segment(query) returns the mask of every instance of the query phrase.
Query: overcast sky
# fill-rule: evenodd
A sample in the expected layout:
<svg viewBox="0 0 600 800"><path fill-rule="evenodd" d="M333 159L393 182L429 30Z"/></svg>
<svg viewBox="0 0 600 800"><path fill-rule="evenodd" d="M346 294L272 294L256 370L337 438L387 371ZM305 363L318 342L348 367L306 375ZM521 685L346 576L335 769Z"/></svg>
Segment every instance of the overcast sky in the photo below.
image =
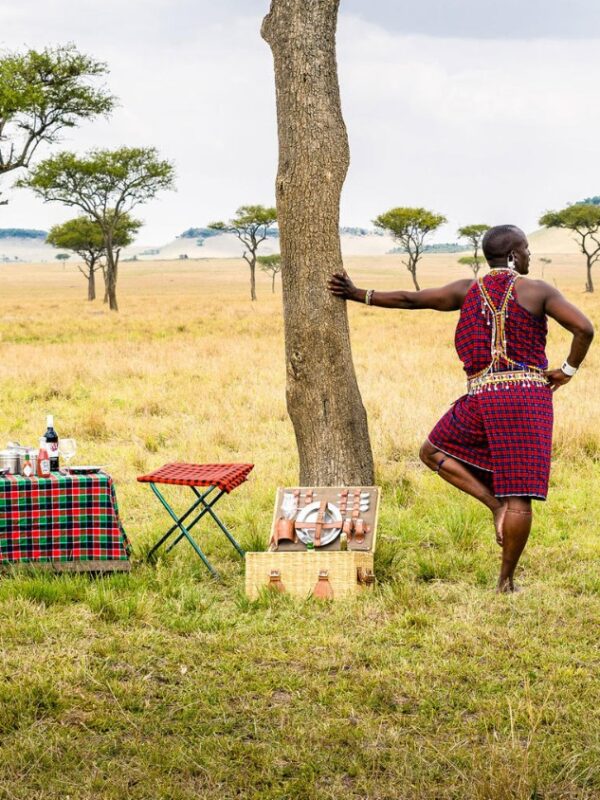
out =
<svg viewBox="0 0 600 800"><path fill-rule="evenodd" d="M600 2L596 0L502 0L466 0L450 3L444 0L342 0L338 36L338 57L343 110L350 137L351 165L342 200L342 224L368 226L376 215L394 205L424 205L447 215L450 222L437 238L453 241L458 224L514 222L531 231L541 211L600 192L598 80L600 76ZM0 48L11 50L74 42L80 49L109 63L108 86L121 102L109 121L88 122L66 136L61 146L82 151L92 146L153 145L177 166L177 193L166 193L137 212L146 222L138 241L161 245L186 228L229 216L242 203L273 203L277 154L273 76L270 51L260 37L260 20L269 7L268 0L27 0L0 0ZM58 204L44 205L27 192L10 190L15 173L2 182L11 204L0 208L0 227L47 227L74 214Z"/></svg>

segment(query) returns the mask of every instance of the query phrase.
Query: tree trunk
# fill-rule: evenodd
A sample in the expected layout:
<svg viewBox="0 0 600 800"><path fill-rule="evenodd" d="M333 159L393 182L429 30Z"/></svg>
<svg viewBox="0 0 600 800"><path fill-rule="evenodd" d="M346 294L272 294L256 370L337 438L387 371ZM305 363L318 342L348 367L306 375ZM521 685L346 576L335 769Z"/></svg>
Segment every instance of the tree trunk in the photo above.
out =
<svg viewBox="0 0 600 800"><path fill-rule="evenodd" d="M250 263L249 261L250 271L251 299L253 301L257 301L256 288L256 274L255 276L256 268L256 254L252 252Z"/></svg>
<svg viewBox="0 0 600 800"><path fill-rule="evenodd" d="M272 292L274 295L275 291L275 285L276 273L273 273L272 276Z"/></svg>
<svg viewBox="0 0 600 800"><path fill-rule="evenodd" d="M417 279L417 268L416 263L411 262L408 266L408 269L412 277L413 283L416 290L420 292L420 286Z"/></svg>
<svg viewBox="0 0 600 800"><path fill-rule="evenodd" d="M88 284L88 301L92 301L96 299L95 274L95 268L93 260L89 265Z"/></svg>
<svg viewBox="0 0 600 800"><path fill-rule="evenodd" d="M279 145L279 159L276 192L282 263L282 282L287 382L287 408L294 427L299 455L301 485L368 485L374 482L374 469L366 416L353 368L346 303L328 292L326 284L329 274L343 269L339 235L339 200L349 161L347 135L341 112L335 50L335 35L339 0L272 0L270 11L263 21L262 32L274 55Z"/></svg>
<svg viewBox="0 0 600 800"><path fill-rule="evenodd" d="M104 301L108 300L110 311L118 311L118 305L116 292L117 280L117 260L114 253L111 233L107 233L105 237L106 262L105 281L105 286L106 292Z"/></svg>
<svg viewBox="0 0 600 800"><path fill-rule="evenodd" d="M594 287L592 277L592 266L593 264L588 257L587 264L587 275L586 288L586 292L593 293L594 291Z"/></svg>

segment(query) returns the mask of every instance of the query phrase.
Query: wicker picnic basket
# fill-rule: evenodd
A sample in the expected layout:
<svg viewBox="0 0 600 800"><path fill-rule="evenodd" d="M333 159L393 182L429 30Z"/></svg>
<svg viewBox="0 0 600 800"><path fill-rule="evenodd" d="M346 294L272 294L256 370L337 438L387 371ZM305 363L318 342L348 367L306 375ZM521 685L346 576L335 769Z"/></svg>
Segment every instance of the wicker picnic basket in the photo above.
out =
<svg viewBox="0 0 600 800"><path fill-rule="evenodd" d="M349 541L349 550L340 550L340 537L325 547L309 550L300 543L295 545L285 541L278 549L261 552L247 552L245 558L246 566L245 587L247 596L254 600L264 588L282 591L297 597L305 598L312 595L319 580L327 582L328 598L337 599L356 595L373 586L375 579L373 568L380 495L379 487L357 487L365 492L369 492L372 499L369 511L369 534L363 543L356 545ZM272 522L270 542L273 536L282 505L283 492L306 491L308 487L278 488ZM312 490L320 496L333 497L345 487L317 487Z"/></svg>

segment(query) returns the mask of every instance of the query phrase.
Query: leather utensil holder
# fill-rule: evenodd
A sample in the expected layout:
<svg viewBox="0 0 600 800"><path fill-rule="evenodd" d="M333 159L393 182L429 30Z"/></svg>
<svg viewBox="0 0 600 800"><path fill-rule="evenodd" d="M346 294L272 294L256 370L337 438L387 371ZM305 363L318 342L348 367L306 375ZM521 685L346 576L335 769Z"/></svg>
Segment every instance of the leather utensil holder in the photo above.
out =
<svg viewBox="0 0 600 800"><path fill-rule="evenodd" d="M325 600L333 599L334 594L329 578L329 574L327 570L321 570L319 573L318 580L313 590L313 595L316 599Z"/></svg>
<svg viewBox="0 0 600 800"><path fill-rule="evenodd" d="M281 517L277 520L276 529L277 542L286 541L296 542L296 536L294 520Z"/></svg>
<svg viewBox="0 0 600 800"><path fill-rule="evenodd" d="M269 578L269 582L268 587L269 590L284 593L286 590L284 585L281 579L281 573L277 570L271 570Z"/></svg>

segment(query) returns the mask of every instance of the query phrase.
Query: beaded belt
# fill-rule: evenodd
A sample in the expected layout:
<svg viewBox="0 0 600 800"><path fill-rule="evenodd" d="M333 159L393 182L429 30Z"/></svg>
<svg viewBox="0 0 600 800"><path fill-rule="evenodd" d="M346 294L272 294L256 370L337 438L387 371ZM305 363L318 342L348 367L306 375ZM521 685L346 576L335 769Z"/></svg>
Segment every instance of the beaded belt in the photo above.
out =
<svg viewBox="0 0 600 800"><path fill-rule="evenodd" d="M527 387L534 386L548 386L549 382L542 372L527 370L514 371L492 372L471 378L467 380L467 389L469 395L477 394L485 390L489 390L508 389L510 385L521 384Z"/></svg>

